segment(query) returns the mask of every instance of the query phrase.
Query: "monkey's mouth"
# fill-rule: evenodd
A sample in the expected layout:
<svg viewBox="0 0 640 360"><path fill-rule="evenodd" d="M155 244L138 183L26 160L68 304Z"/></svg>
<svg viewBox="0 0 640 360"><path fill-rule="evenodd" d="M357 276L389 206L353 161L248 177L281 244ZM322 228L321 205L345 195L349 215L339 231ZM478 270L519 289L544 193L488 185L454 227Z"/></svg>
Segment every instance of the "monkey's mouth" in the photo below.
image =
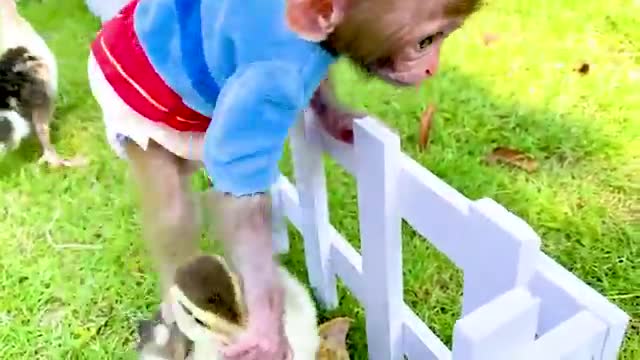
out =
<svg viewBox="0 0 640 360"><path fill-rule="evenodd" d="M417 85L413 82L404 80L395 76L394 77L395 73L383 70L379 70L374 73L377 77L386 82L392 85L399 87L411 87Z"/></svg>
<svg viewBox="0 0 640 360"><path fill-rule="evenodd" d="M416 81L411 81L407 79L396 71L392 69L387 66L382 66L374 64L365 67L365 71L369 76L376 77L381 80L391 85L398 87L411 87L416 85Z"/></svg>

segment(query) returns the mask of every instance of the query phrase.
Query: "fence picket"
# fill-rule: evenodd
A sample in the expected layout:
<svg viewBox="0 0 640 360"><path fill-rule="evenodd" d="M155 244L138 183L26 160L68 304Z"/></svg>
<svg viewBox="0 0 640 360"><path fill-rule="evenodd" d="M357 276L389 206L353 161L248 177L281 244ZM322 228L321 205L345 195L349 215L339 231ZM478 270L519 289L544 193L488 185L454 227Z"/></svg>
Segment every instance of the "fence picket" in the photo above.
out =
<svg viewBox="0 0 640 360"><path fill-rule="evenodd" d="M491 199L483 199L472 202L466 226L467 234L461 268L464 270L464 281L462 314L465 315L498 296L521 285L526 285L534 274L540 252L540 239L535 233L525 222L508 211Z"/></svg>
<svg viewBox="0 0 640 360"><path fill-rule="evenodd" d="M481 306L467 316L457 321L454 330L453 358L469 360L508 360L521 359L527 354L522 351L528 348L534 341L539 309L539 299L535 298L526 290L522 288L516 288Z"/></svg>
<svg viewBox="0 0 640 360"><path fill-rule="evenodd" d="M326 187L326 181L322 156L322 149L312 140L311 135L306 128L306 124L314 119L309 113L305 113L299 120L294 128L290 140L296 180L296 185L299 198L302 232L304 240L305 256L311 287L319 301L326 307L331 308L337 305L337 293L335 276L330 268L330 262L329 258L331 247L329 231L329 220Z"/></svg>
<svg viewBox="0 0 640 360"><path fill-rule="evenodd" d="M303 234L306 260L311 286L324 307L337 306L336 276L341 278L365 309L369 360L400 360L405 355L412 360L615 360L620 349L629 320L627 314L540 251L540 239L528 224L491 199L472 201L401 152L399 138L375 119L367 118L355 121L355 140L353 146L339 143L321 130L308 112L291 132L291 144L296 182L295 186L283 175L273 189L275 219L284 216ZM403 301L401 222L403 218L428 241L445 254L464 272L463 311L454 328L453 351L449 350L444 344ZM329 222L323 153L328 153L357 178L357 186L362 257ZM288 248L286 229L274 227L274 246L284 251Z"/></svg>
<svg viewBox="0 0 640 360"><path fill-rule="evenodd" d="M378 126L372 126L371 122L364 120L355 122L354 131L355 157L360 233L361 240L363 272L366 289L364 302L367 333L378 340L369 345L369 360L402 360L402 322L403 288L402 265L401 219L397 202L397 184L401 154L399 138L388 130Z"/></svg>

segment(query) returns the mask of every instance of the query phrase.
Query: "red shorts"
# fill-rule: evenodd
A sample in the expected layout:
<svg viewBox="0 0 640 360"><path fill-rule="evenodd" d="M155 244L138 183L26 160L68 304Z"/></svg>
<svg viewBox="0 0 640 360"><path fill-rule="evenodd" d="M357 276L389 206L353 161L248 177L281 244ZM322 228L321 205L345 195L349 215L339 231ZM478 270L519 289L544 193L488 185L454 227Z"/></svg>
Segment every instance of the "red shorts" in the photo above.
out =
<svg viewBox="0 0 640 360"><path fill-rule="evenodd" d="M118 15L104 24L91 46L92 52L107 81L122 100L135 111L151 121L163 123L178 131L205 132L212 119L186 106L180 96L171 89L156 72L145 54L134 30L134 23L133 14L139 0L134 0L123 8Z"/></svg>

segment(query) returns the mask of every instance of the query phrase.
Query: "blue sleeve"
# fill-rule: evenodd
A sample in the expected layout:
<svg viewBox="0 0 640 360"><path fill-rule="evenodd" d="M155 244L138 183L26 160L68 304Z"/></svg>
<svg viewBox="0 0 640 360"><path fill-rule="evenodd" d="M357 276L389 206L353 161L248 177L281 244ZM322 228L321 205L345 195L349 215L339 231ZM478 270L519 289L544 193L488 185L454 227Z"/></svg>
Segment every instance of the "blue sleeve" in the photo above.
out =
<svg viewBox="0 0 640 360"><path fill-rule="evenodd" d="M222 89L212 116L212 121L205 135L203 162L207 172L213 183L216 190L238 196L268 191L279 175L278 163L282 155L284 145L289 129L293 125L304 105L303 85L297 68L282 62L269 61L254 63L245 67L240 67L236 73L228 79Z"/></svg>

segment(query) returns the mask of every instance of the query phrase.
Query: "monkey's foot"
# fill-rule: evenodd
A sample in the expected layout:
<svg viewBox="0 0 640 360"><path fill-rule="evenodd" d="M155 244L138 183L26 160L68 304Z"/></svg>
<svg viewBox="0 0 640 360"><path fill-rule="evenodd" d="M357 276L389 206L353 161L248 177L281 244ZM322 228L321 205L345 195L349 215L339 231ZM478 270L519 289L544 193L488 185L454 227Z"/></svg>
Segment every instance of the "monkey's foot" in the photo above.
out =
<svg viewBox="0 0 640 360"><path fill-rule="evenodd" d="M236 342L228 346L222 350L225 360L251 360L255 359L266 360L293 360L293 354L286 338L277 336L272 333L263 333L249 330L240 336Z"/></svg>
<svg viewBox="0 0 640 360"><path fill-rule="evenodd" d="M46 163L51 167L55 168L63 166L66 167L80 167L85 166L89 163L87 159L79 156L72 159L65 159L59 156L56 152L52 151L45 151L38 161L38 164Z"/></svg>

